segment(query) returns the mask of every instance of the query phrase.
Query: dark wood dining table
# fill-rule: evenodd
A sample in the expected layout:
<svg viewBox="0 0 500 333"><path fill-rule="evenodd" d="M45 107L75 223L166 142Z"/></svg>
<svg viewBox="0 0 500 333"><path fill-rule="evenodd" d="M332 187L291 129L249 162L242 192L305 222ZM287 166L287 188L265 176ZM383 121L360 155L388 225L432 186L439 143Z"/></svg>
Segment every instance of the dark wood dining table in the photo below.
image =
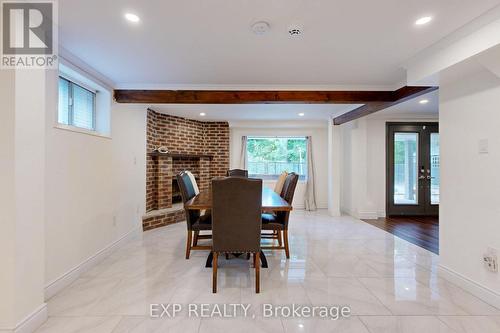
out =
<svg viewBox="0 0 500 333"><path fill-rule="evenodd" d="M287 211L292 211L293 209L291 205L286 201L278 194L271 189L263 186L262 195L262 211L270 213L272 212ZM184 207L188 210L208 210L212 208L212 202L211 191L202 191L197 195L190 200L185 203ZM263 252L261 251L262 268L267 268L268 266L266 258ZM212 261L213 255L211 252L207 260L206 267L212 267Z"/></svg>

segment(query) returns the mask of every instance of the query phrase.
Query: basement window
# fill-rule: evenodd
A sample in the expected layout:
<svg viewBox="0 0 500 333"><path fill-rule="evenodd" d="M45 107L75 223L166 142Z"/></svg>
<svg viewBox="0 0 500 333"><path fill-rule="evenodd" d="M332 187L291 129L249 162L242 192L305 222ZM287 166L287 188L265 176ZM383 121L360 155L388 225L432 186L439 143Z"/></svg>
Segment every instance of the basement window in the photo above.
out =
<svg viewBox="0 0 500 333"><path fill-rule="evenodd" d="M283 171L298 173L300 180L306 179L307 171L307 142L305 137L248 137L247 142L247 147L246 156L249 176L253 178L260 178L266 180L276 180Z"/></svg>
<svg viewBox="0 0 500 333"><path fill-rule="evenodd" d="M96 127L96 92L86 88L61 76L59 78L59 102L58 123L76 127L92 131L95 131Z"/></svg>
<svg viewBox="0 0 500 333"><path fill-rule="evenodd" d="M58 107L55 119L55 128L101 137L110 138L111 118L111 90L108 86L81 69L65 61L61 61L59 65L58 90Z"/></svg>

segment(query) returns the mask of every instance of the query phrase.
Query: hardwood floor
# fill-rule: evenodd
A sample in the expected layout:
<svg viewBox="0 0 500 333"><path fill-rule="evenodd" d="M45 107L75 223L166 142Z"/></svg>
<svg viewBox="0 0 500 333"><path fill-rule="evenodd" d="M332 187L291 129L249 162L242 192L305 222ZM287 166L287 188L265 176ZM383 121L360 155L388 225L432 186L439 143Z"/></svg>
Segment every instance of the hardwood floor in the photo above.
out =
<svg viewBox="0 0 500 333"><path fill-rule="evenodd" d="M439 254L439 217L387 217L385 218L380 218L376 220L362 220L370 224L408 241L416 245L426 249L434 253Z"/></svg>

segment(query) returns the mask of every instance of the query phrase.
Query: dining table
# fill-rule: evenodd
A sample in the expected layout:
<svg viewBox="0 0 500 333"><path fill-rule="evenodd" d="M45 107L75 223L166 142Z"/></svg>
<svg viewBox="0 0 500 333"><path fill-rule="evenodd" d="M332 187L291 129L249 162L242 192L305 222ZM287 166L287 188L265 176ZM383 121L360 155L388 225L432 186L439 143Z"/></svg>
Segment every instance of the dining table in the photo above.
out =
<svg viewBox="0 0 500 333"><path fill-rule="evenodd" d="M282 211L292 211L293 209L292 205L285 200L273 190L267 187L263 187L262 192L262 213L274 213ZM211 190L202 191L184 204L185 209L190 210L208 210L212 209L212 199ZM268 267L267 260L262 250L260 254L263 269ZM212 267L213 252L211 252L208 257L206 263L206 267Z"/></svg>

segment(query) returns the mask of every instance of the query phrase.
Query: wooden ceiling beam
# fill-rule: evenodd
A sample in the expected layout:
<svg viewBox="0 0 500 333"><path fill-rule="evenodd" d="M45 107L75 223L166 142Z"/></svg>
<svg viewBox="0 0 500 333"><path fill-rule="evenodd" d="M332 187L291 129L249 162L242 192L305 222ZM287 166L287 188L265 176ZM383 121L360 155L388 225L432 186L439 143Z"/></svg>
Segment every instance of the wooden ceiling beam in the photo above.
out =
<svg viewBox="0 0 500 333"><path fill-rule="evenodd" d="M365 104L360 107L335 118L333 124L338 125L357 119L428 93L438 89L437 87L424 87L406 86L395 91L254 91L250 90L244 91L218 90L114 90L115 101L119 103L164 104Z"/></svg>
<svg viewBox="0 0 500 333"><path fill-rule="evenodd" d="M117 103L122 103L167 104L296 104L359 104L376 101L391 101L394 97L392 91L240 91L218 90L114 90L114 97Z"/></svg>
<svg viewBox="0 0 500 333"><path fill-rule="evenodd" d="M375 102L367 103L364 105L351 111L334 118L334 125L340 125L371 114L388 108L418 97L425 94L429 93L438 89L438 87L404 87L400 89L393 92L393 101L383 102Z"/></svg>

